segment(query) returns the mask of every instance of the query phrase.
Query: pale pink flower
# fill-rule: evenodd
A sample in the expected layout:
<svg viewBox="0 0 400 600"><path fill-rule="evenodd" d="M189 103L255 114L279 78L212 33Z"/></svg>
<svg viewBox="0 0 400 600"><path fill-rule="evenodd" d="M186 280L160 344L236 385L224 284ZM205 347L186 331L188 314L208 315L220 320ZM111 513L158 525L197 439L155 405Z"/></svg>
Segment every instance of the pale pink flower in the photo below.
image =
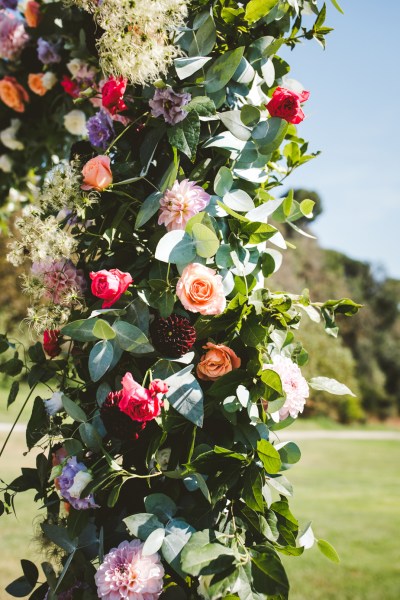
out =
<svg viewBox="0 0 400 600"><path fill-rule="evenodd" d="M32 264L32 274L42 279L45 290L43 296L46 299L56 304L62 305L69 302L68 299L72 293L81 296L86 286L84 274L82 270L76 268L71 261L56 261L52 262L36 262Z"/></svg>
<svg viewBox="0 0 400 600"><path fill-rule="evenodd" d="M275 355L272 359L273 363L264 365L264 369L270 369L275 371L279 376L281 380L283 390L286 395L286 400L284 405L279 411L279 420L284 420L289 416L293 418L297 418L298 414L303 412L306 400L309 396L309 387L305 378L304 378L298 365L293 362L290 358L279 355Z"/></svg>
<svg viewBox="0 0 400 600"><path fill-rule="evenodd" d="M4 59L13 60L19 57L19 56L29 40L29 35L26 33L23 21L19 18L15 12L5 10L0 12L0 58Z"/></svg>
<svg viewBox="0 0 400 600"><path fill-rule="evenodd" d="M216 271L199 263L192 263L185 267L177 284L176 292L179 299L186 310L204 315L215 315L220 314L225 310L226 304L222 281L222 277L216 273Z"/></svg>
<svg viewBox="0 0 400 600"><path fill-rule="evenodd" d="M134 540L130 542L124 540L117 548L113 548L105 557L95 575L98 597L102 600L157 600L162 592L163 586L164 569L160 561L159 553L143 556L142 551L144 544L139 540Z"/></svg>
<svg viewBox="0 0 400 600"><path fill-rule="evenodd" d="M210 196L202 187L191 181L187 179L180 182L176 180L171 189L166 191L160 201L161 208L158 221L159 225L164 224L168 231L185 229L187 223L191 217L200 212L209 204Z"/></svg>

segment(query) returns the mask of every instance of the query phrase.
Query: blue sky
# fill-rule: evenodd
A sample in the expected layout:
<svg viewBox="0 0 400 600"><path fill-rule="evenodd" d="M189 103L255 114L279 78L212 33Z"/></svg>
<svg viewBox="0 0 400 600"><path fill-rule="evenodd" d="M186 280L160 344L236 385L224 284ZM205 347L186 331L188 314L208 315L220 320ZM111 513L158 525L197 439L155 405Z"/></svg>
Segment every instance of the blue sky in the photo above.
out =
<svg viewBox="0 0 400 600"><path fill-rule="evenodd" d="M336 29L327 36L327 46L325 51L314 41L298 45L293 52L285 51L283 56L291 65L290 76L300 81L312 95L303 108L308 118L299 126L298 133L310 141L310 151L323 150L319 157L294 172L288 182L292 187L301 187L318 191L323 201L324 211L312 228L323 247L339 250L355 258L383 267L388 276L400 278L400 60L398 26L400 19L400 0L388 0L382 3L371 0L339 0L346 15L339 14L327 0L328 16L325 24Z"/></svg>

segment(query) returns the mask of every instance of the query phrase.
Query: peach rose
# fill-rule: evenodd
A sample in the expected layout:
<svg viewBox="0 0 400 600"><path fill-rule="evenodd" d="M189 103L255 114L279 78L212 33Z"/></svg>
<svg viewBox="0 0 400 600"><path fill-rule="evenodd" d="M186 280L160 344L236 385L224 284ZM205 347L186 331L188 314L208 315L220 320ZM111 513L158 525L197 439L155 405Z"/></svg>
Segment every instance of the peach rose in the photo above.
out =
<svg viewBox="0 0 400 600"><path fill-rule="evenodd" d="M193 312L197 312L203 315L214 315L221 314L224 310L226 305L226 301L223 289L222 280L221 276L216 274L216 271L199 263L193 263L185 267L179 280L176 289L177 296L186 310Z"/></svg>
<svg viewBox="0 0 400 600"><path fill-rule="evenodd" d="M28 26L35 29L38 25L41 19L40 11L40 7L39 3L34 0L28 0L25 9L24 15Z"/></svg>
<svg viewBox="0 0 400 600"><path fill-rule="evenodd" d="M0 99L10 108L22 114L25 110L25 103L29 103L29 96L25 89L20 85L14 77L6 76L0 80Z"/></svg>
<svg viewBox="0 0 400 600"><path fill-rule="evenodd" d="M48 90L46 88L43 83L43 75L42 73L39 73L35 74L29 74L28 77L28 85L31 90L31 91L40 96L41 96L45 95Z"/></svg>
<svg viewBox="0 0 400 600"><path fill-rule="evenodd" d="M197 376L203 380L214 381L231 371L240 367L241 363L241 359L237 356L233 350L224 345L219 345L209 342L202 348L208 351L202 356L196 368Z"/></svg>
<svg viewBox="0 0 400 600"><path fill-rule="evenodd" d="M84 190L94 189L98 191L102 191L111 185L113 181L113 178L110 166L110 158L104 155L100 155L89 160L84 166L82 170L83 180L83 185L80 187Z"/></svg>

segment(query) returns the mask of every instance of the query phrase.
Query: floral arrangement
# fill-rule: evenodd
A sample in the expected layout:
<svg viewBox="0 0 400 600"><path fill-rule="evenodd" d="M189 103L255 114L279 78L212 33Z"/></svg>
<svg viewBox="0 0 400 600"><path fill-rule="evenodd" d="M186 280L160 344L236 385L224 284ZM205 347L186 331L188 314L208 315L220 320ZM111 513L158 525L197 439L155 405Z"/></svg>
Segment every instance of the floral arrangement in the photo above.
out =
<svg viewBox="0 0 400 600"><path fill-rule="evenodd" d="M279 268L284 252L294 248L284 238L282 224L304 234L295 221L312 215L313 201L296 202L291 191L283 197L279 188L292 171L313 158L300 131L309 92L287 76L290 66L277 54L280 47L313 38L324 44L326 7L318 8L316 0L191 3L152 0L151 5L122 1L79 2L101 28L97 44L104 76L78 93L96 111L87 122L89 140L75 146L71 163L59 165L48 174L36 204L19 219L8 259L13 263L29 265L22 284L32 300L27 320L42 337L21 360L18 348L3 336L0 351L14 353L1 369L11 375L26 374L32 397L39 382L48 385L48 395L35 397L26 435L28 449L39 448L36 469L24 469L21 476L3 487L5 513L13 512L16 494L33 488L43 516L38 535L49 558L42 566L47 582L38 585L38 568L22 560L24 574L6 588L9 594L34 600L72 598L114 600L288 598L289 583L279 554L297 556L315 544L333 561L338 556L328 542L316 539L309 524L302 531L288 504L293 490L286 473L302 457L295 442L279 442L279 432L297 420L314 388L341 394L352 393L345 385L319 375L307 382L300 371L308 356L298 332L302 317L324 323L328 334L337 335L336 314L353 315L360 307L348 298L313 303L307 290L299 294L268 290L268 277ZM19 383L13 382L8 403L17 399ZM46 56L59 51L54 47L42 49Z"/></svg>
<svg viewBox="0 0 400 600"><path fill-rule="evenodd" d="M79 94L98 81L100 76L95 48L95 29L91 17L72 7L68 7L59 1L51 2L4 0L0 6L0 186L2 205L8 198L14 205L24 201L34 199L42 182L43 176L52 164L69 158L71 144L88 135L86 124L87 118L95 111L90 104L78 107L73 104Z"/></svg>

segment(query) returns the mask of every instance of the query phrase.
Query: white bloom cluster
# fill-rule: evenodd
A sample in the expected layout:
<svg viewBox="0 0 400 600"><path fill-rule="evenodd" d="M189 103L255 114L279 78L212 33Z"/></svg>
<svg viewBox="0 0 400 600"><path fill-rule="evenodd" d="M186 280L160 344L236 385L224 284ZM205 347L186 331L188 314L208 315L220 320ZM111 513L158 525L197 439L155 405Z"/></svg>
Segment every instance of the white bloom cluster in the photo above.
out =
<svg viewBox="0 0 400 600"><path fill-rule="evenodd" d="M80 187L81 183L81 175L74 162L71 163L59 163L47 173L39 199L41 208L45 211L59 212L60 211L75 211L79 214L81 209L92 204L98 198L95 192L88 193L83 193Z"/></svg>
<svg viewBox="0 0 400 600"><path fill-rule="evenodd" d="M15 266L22 265L27 258L32 262L42 262L48 260L53 260L70 259L74 253L76 248L76 241L72 235L68 232L60 229L57 219L53 216L49 216L45 218L41 215L41 211L36 208L31 208L21 217L16 219L15 226L18 232L18 238L14 238L9 245L10 251L7 256L7 260Z"/></svg>
<svg viewBox="0 0 400 600"><path fill-rule="evenodd" d="M183 25L187 12L187 0L152 0L146 1L122 0L104 0L96 6L94 2L83 0L72 0L79 6L94 13L95 22L105 31L98 42L100 64L104 72L109 75L122 76L134 84L145 84L156 80L165 74L173 58L178 55L179 50L171 41L174 30Z"/></svg>
<svg viewBox="0 0 400 600"><path fill-rule="evenodd" d="M86 120L86 116L84 112L78 109L74 109L64 115L64 125L66 129L70 134L82 137L87 137Z"/></svg>
<svg viewBox="0 0 400 600"><path fill-rule="evenodd" d="M6 147L11 150L24 150L24 145L21 141L17 140L16 136L21 125L21 121L18 119L11 119L10 126L0 132L0 140L2 144Z"/></svg>

